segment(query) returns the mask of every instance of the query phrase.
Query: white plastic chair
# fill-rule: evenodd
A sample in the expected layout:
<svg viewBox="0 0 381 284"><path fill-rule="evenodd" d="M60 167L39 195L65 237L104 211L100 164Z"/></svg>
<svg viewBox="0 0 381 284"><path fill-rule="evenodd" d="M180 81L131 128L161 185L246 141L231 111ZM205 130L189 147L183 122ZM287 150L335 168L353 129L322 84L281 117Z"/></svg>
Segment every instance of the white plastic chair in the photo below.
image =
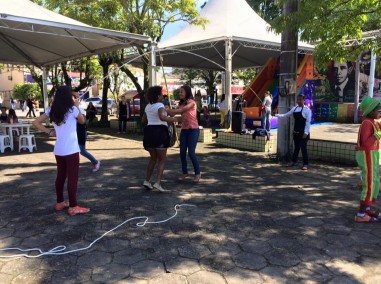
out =
<svg viewBox="0 0 381 284"><path fill-rule="evenodd" d="M5 149L8 148L12 149L11 142L10 144L10 139L9 135L2 135L1 133L0 138L0 152L3 153L4 153Z"/></svg>
<svg viewBox="0 0 381 284"><path fill-rule="evenodd" d="M35 137L34 135L20 135L19 138L19 152L23 149L27 149L30 151L28 152L33 152L33 148L35 148L37 152L37 149Z"/></svg>

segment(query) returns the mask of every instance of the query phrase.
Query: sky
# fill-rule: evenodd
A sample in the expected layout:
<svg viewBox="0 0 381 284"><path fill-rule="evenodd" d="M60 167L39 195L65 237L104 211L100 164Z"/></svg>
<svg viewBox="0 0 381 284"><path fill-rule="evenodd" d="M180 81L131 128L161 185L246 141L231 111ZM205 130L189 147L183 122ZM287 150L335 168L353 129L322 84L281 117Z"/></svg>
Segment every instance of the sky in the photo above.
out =
<svg viewBox="0 0 381 284"><path fill-rule="evenodd" d="M161 41L162 41L170 37L180 31L183 27L187 25L187 23L183 22L176 22L178 23L173 23L168 25L165 30ZM197 7L200 11L201 4L202 6L208 0L197 0Z"/></svg>

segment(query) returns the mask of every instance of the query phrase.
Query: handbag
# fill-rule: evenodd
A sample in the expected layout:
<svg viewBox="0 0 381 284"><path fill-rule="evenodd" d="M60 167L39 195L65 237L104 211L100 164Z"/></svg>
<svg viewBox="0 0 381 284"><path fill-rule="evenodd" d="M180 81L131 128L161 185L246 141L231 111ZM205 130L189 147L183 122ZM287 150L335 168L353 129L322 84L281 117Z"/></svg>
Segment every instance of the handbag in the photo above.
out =
<svg viewBox="0 0 381 284"><path fill-rule="evenodd" d="M169 147L173 147L176 143L176 129L175 124L171 122L172 123L168 123L169 142Z"/></svg>

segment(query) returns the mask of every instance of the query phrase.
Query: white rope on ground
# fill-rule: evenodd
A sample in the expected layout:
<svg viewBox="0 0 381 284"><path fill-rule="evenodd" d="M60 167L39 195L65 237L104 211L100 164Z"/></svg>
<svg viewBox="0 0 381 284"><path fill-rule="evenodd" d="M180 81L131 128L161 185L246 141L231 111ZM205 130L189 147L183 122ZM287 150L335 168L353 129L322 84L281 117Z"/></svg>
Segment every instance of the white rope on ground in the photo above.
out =
<svg viewBox="0 0 381 284"><path fill-rule="evenodd" d="M106 232L96 239L89 244L88 246L81 248L70 250L65 250L68 248L64 245L60 245L53 248L45 252L39 248L23 249L15 247L5 248L0 249L0 251L18 251L23 253L11 255L0 255L0 258L18 258L22 257L31 258L38 258L44 256L52 255L56 255L56 256L69 254L90 249L93 245L110 233L116 230L127 223L136 220L144 220L135 224L138 227L143 227L148 224L161 224L167 222L172 219L176 217L178 213L178 209L182 207L196 207L196 205L188 204L176 204L174 207L175 213L167 219L156 221L149 221L149 217L143 216L137 217L133 217L126 220L115 227ZM34 252L38 252L35 256L30 254Z"/></svg>

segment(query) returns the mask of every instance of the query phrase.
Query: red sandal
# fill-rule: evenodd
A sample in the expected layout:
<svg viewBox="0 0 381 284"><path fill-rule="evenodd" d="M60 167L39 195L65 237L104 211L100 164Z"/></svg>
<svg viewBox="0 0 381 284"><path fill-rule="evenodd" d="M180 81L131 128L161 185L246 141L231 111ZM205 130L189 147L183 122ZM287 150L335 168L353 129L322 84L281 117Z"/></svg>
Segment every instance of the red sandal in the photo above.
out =
<svg viewBox="0 0 381 284"><path fill-rule="evenodd" d="M81 206L78 206L70 208L68 210L68 215L73 216L79 214L85 214L89 212L90 210L89 208L79 207Z"/></svg>
<svg viewBox="0 0 381 284"><path fill-rule="evenodd" d="M65 208L69 207L69 201L64 201L60 203L57 203L55 206L55 210L57 211L61 211Z"/></svg>

